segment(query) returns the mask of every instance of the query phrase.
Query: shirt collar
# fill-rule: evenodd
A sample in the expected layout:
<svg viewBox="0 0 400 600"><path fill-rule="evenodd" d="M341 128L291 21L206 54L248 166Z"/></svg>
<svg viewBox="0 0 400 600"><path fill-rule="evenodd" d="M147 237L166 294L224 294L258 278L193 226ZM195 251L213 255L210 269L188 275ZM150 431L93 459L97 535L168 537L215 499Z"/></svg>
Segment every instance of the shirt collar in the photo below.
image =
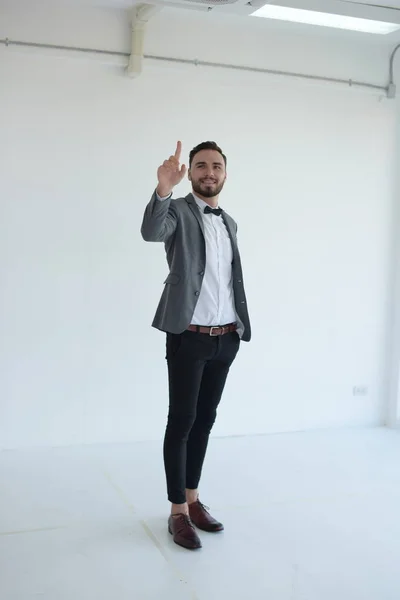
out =
<svg viewBox="0 0 400 600"><path fill-rule="evenodd" d="M200 210L203 212L205 207L209 206L205 201L198 197L192 192L192 194ZM218 205L217 207L214 208L218 208Z"/></svg>

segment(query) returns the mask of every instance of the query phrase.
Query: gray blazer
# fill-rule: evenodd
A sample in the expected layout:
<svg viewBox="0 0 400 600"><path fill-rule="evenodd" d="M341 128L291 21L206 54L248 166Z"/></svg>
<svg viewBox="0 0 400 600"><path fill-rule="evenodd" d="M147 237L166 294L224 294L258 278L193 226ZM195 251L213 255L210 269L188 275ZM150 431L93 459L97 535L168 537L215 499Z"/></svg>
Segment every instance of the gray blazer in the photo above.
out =
<svg viewBox="0 0 400 600"><path fill-rule="evenodd" d="M201 289L206 263L206 253L203 223L201 214L192 194L180 199L159 201L155 192L145 210L141 231L144 240L150 242L164 242L170 272L164 283L165 287L154 318L152 326L162 331L179 334L187 329L191 322ZM233 254L233 286L236 311L244 330L242 336L242 341L250 341L251 330L244 287L242 270L236 235L237 227L235 222L224 210L222 216L232 242Z"/></svg>

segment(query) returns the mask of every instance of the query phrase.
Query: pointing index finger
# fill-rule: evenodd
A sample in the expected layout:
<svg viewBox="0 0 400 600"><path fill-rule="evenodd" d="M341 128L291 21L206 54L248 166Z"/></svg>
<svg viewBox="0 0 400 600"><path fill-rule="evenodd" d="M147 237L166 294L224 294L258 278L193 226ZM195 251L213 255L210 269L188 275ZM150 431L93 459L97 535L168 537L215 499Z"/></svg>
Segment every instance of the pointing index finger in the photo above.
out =
<svg viewBox="0 0 400 600"><path fill-rule="evenodd" d="M178 141L174 157L179 161L180 159L182 149L182 145L181 141Z"/></svg>

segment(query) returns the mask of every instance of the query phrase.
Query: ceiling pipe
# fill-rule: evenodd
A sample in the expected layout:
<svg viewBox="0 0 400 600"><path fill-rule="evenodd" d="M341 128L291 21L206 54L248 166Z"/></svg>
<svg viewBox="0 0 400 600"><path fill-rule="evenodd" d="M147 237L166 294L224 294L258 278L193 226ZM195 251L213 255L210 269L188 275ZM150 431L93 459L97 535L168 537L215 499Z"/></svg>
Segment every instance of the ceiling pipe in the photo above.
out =
<svg viewBox="0 0 400 600"><path fill-rule="evenodd" d="M132 11L132 30L131 52L128 65L126 70L128 75L132 78L137 78L142 73L144 42L146 27L149 20L152 16L161 10L161 6L146 4L141 4L134 7Z"/></svg>
<svg viewBox="0 0 400 600"><path fill-rule="evenodd" d="M394 48L394 49L391 55L390 60L390 73L388 91L388 97L392 99L396 97L396 86L394 74L394 63L395 57L397 53L400 49L400 44Z"/></svg>
<svg viewBox="0 0 400 600"><path fill-rule="evenodd" d="M394 61L396 53L400 48L400 43L394 50L391 56L390 63L390 83L386 86L348 79L333 78L328 76L307 74L241 65L202 61L197 59L188 59L144 54L142 58L156 61L192 65L196 67L200 66L233 70L263 74L276 75L308 80L340 84L383 92L391 99L396 98L396 85L394 79ZM8 48L14 46L21 47L68 51L105 56L111 56L129 58L130 53L113 50L108 50L104 49L41 43L4 38L0 40L0 46L3 45Z"/></svg>

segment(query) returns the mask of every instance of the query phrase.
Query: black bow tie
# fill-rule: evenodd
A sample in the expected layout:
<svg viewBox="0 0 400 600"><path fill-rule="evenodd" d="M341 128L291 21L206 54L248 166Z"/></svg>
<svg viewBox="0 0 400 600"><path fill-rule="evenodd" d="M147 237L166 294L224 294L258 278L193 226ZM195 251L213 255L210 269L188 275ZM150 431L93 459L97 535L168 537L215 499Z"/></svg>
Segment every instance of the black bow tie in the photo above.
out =
<svg viewBox="0 0 400 600"><path fill-rule="evenodd" d="M207 214L212 213L216 215L216 216L220 216L222 213L222 209L219 208L213 209L209 206L206 206L204 209L204 213Z"/></svg>

